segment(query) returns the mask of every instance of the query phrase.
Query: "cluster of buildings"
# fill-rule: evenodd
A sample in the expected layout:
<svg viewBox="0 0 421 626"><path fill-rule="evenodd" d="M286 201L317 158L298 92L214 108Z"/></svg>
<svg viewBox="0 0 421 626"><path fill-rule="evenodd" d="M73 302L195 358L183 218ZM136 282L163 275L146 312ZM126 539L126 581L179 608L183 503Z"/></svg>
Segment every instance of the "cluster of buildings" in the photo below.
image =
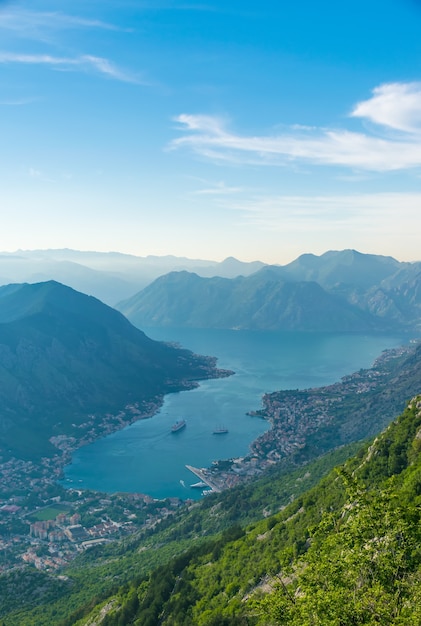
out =
<svg viewBox="0 0 421 626"><path fill-rule="evenodd" d="M322 427L328 426L335 418L338 408L347 396L355 394L365 394L374 390L388 374L387 362L407 354L411 348L406 346L385 351L375 362L373 368L360 371L344 377L339 382L325 387L293 391L289 390L273 392L265 395L263 399L264 409L249 414L267 419L272 427L251 444L249 456L217 462L216 461L211 469L200 469L201 474L197 473L215 492L232 487L252 477L258 476L262 471L306 446L310 437Z"/></svg>
<svg viewBox="0 0 421 626"><path fill-rule="evenodd" d="M58 542L66 540L66 536L70 540L72 540L67 531L69 527L79 524L81 517L77 512L69 516L64 513L59 513L55 519L38 521L30 524L30 536L44 540L53 541L58 541Z"/></svg>

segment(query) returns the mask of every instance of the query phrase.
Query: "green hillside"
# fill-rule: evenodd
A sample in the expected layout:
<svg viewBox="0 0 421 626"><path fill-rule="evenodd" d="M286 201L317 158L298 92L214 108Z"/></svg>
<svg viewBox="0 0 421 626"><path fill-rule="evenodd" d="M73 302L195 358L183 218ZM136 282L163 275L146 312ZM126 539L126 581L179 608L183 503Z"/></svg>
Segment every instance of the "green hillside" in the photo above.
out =
<svg viewBox="0 0 421 626"><path fill-rule="evenodd" d="M233 527L216 539L188 549L144 578L121 590L75 624L130 625L203 626L231 624L308 626L312 625L329 626L375 624L416 625L421 621L421 518L421 395L410 402L404 413L369 446L326 477L313 489L298 497L281 512L246 528Z"/></svg>
<svg viewBox="0 0 421 626"><path fill-rule="evenodd" d="M380 624L413 625L420 623L419 605L421 566L420 536L421 496L421 395L411 401L401 416L369 445L341 448L289 474L278 467L260 480L222 494L215 494L149 531L141 533L120 543L85 553L58 577L35 572L20 572L4 577L0 584L1 597L10 597L11 604L0 606L7 626L86 626L90 625L185 626L248 625L347 626L351 624ZM23 609L15 611L18 597Z"/></svg>

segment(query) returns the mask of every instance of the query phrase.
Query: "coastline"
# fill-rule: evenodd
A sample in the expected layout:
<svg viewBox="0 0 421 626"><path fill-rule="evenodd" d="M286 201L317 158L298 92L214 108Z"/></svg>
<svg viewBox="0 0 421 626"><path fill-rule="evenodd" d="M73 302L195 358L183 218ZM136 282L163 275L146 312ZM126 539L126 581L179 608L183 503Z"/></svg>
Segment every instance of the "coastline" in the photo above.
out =
<svg viewBox="0 0 421 626"><path fill-rule="evenodd" d="M272 466L279 465L292 468L305 463L337 447L376 435L404 408L408 393L411 397L421 391L421 350L416 351L420 341L415 340L406 345L384 350L374 361L372 366L345 376L331 385L306 389L274 391L264 394L262 401L263 408L255 411L248 411L249 415L262 418L270 423L270 429L251 443L249 454L243 457L215 461L211 468L188 468L216 491L221 491L257 477ZM399 365L409 357L413 358L417 354L419 359L412 366L417 374L408 389L407 380L410 370L399 371ZM394 384L394 402L391 401L390 384ZM373 402L377 405L374 409Z"/></svg>
<svg viewBox="0 0 421 626"><path fill-rule="evenodd" d="M207 467L195 467L194 471L200 472L200 479L211 485L214 491L221 491L261 475L265 470L278 464L295 466L308 461L333 448L370 435L363 425L372 417L367 409L360 410L365 416L358 415L351 425L347 426L347 414L356 407L347 409L355 397L363 403L379 392L390 380L390 368L401 359L406 358L415 348L414 344L384 350L374 361L372 366L345 376L331 385L298 390L289 389L267 393L262 396L262 408L255 411L248 411L248 414L265 420L270 427L265 433L248 443L249 452L241 457L223 458L219 457ZM380 419L372 425L373 432L377 432L384 426ZM393 407L388 407L390 420L395 416Z"/></svg>
<svg viewBox="0 0 421 626"><path fill-rule="evenodd" d="M271 427L266 432L249 443L249 453L243 457L213 460L211 467L197 468L205 479L219 490L227 489L259 475L268 468L278 463L298 465L334 447L326 433L337 428L335 446L363 437L355 424L348 426L338 413L344 410L351 397L366 400L389 380L388 372L390 364L416 350L417 342L397 348L386 349L375 360L372 367L344 377L333 385L300 390L286 390L267 393L262 396L262 408L247 413L266 420ZM165 396L178 391L197 388L201 381L230 376L233 371L214 368L215 358L209 357L207 375L195 380L187 380L177 383L169 381L166 392L140 402L128 404L121 410L113 414L87 416L88 420L79 426L80 435L56 435L50 439L58 453L42 459L40 463L24 462L14 459L7 463L8 482L2 481L7 491L25 488L31 475L41 475L40 482L47 485L64 478L64 467L72 462L72 455L79 448L120 430L137 421L153 418L163 405ZM393 418L393 407L389 407L391 420Z"/></svg>
<svg viewBox="0 0 421 626"><path fill-rule="evenodd" d="M78 449L82 447L121 430L138 421L153 418L162 407L166 396L170 394L194 389L200 386L201 381L227 377L236 373L232 371L216 367L216 357L205 357L208 361L209 367L208 376L197 379L184 380L177 383L170 382L166 391L150 399L128 404L116 414L105 414L98 423L98 416L92 415L90 421L84 423L79 426L87 430L86 434L79 438L69 437L63 435L50 438L50 442L62 453L57 459L60 470L59 479L63 478L64 467L72 462L72 454Z"/></svg>
<svg viewBox="0 0 421 626"><path fill-rule="evenodd" d="M64 478L64 468L72 462L72 456L75 451L100 439L119 431L136 422L152 418L160 411L166 395L197 388L202 381L231 376L236 372L216 367L217 358L210 356L201 357L206 360L206 368L200 378L168 381L163 392L148 399L144 399L126 404L123 408L115 412L98 415L93 413L86 416L86 421L74 426L74 433L54 435L49 438L49 442L55 447L57 453L34 460L24 460L13 456L0 464L2 475L0 482L0 490L7 494L28 489L28 477L36 476L36 482L46 487L59 481Z"/></svg>

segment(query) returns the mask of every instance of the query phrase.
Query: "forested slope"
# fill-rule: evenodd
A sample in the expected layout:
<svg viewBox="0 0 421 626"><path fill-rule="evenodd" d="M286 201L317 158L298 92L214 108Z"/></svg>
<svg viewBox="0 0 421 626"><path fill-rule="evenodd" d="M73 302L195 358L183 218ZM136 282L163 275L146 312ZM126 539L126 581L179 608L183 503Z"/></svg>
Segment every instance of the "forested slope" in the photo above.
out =
<svg viewBox="0 0 421 626"><path fill-rule="evenodd" d="M373 443L325 478L313 489L298 497L281 512L246 528L233 527L217 539L189 549L141 580L124 589L94 610L95 619L85 617L77 624L128 625L205 626L230 624L283 624L291 626L370 624L419 624L421 619L421 551L420 547L421 487L421 396L411 401L401 417L390 425Z"/></svg>

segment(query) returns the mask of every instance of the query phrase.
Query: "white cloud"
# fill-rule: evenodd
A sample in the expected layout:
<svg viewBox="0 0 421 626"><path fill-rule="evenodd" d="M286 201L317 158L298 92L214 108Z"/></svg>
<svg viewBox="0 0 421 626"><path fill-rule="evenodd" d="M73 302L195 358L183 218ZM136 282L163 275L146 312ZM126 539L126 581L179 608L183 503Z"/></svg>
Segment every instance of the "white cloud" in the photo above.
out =
<svg viewBox="0 0 421 626"><path fill-rule="evenodd" d="M181 114L175 119L187 134L174 140L169 147L176 148L184 146L209 159L245 163L277 165L284 165L299 161L323 165L334 165L370 171L382 172L421 167L421 144L419 131L421 126L421 83L401 84L385 85L374 90L374 97L368 101L358 104L351 116L367 118L395 130L405 130L406 134L393 138L388 136L380 137L361 132L352 132L346 129L312 128L308 129L295 125L288 130L271 136L251 136L236 134L228 130L224 121L214 116Z"/></svg>
<svg viewBox="0 0 421 626"><path fill-rule="evenodd" d="M84 70L93 69L98 72L120 81L141 84L140 79L120 69L107 59L90 55L82 55L78 57L62 57L46 54L22 54L16 53L0 52L0 63L6 64L13 63L35 65L45 65L63 69L71 70L76 68Z"/></svg>
<svg viewBox="0 0 421 626"><path fill-rule="evenodd" d="M368 100L358 103L352 112L351 116L369 119L373 122L393 129L410 133L421 133L421 82L414 82L412 83L392 83L381 85L373 90L373 97Z"/></svg>

